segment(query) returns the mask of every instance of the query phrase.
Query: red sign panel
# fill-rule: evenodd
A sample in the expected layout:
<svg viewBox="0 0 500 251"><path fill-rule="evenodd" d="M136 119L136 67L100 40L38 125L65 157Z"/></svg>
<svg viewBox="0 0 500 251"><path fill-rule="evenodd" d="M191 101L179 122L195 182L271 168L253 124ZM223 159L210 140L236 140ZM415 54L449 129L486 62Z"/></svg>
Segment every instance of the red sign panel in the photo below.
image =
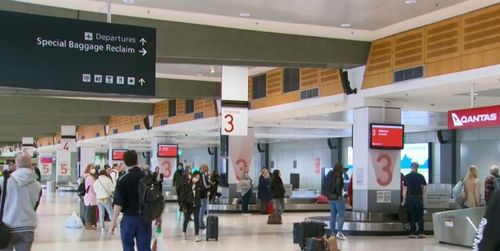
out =
<svg viewBox="0 0 500 251"><path fill-rule="evenodd" d="M177 157L178 153L178 146L176 145L164 145L160 144L159 146L158 144L158 157Z"/></svg>
<svg viewBox="0 0 500 251"><path fill-rule="evenodd" d="M124 159L124 155L127 150L112 150L112 160L114 160L119 161Z"/></svg>
<svg viewBox="0 0 500 251"><path fill-rule="evenodd" d="M52 164L53 159L52 156L47 156L49 157L42 157L40 158L40 162L43 164Z"/></svg>
<svg viewBox="0 0 500 251"><path fill-rule="evenodd" d="M371 141L370 148L377 149L404 149L404 125L375 124L371 124Z"/></svg>
<svg viewBox="0 0 500 251"><path fill-rule="evenodd" d="M448 113L448 129L457 129L478 128L500 126L500 105L493 106L476 108L460 110L450 111Z"/></svg>

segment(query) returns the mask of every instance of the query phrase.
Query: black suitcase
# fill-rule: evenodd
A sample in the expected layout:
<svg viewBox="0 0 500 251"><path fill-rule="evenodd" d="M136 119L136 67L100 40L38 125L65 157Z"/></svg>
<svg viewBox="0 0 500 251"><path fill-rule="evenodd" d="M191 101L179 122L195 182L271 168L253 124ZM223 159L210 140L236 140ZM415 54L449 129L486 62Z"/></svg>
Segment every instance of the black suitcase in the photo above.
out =
<svg viewBox="0 0 500 251"><path fill-rule="evenodd" d="M276 214L272 214L268 216L267 224L282 224L282 219L281 215Z"/></svg>
<svg viewBox="0 0 500 251"><path fill-rule="evenodd" d="M219 231L219 221L218 216L212 215L209 214L208 205L207 206L207 211L208 217L207 215L206 236L206 241L212 240L216 239L214 240L218 241Z"/></svg>
<svg viewBox="0 0 500 251"><path fill-rule="evenodd" d="M307 242L307 251L328 251L328 246L323 239L313 238L308 238L306 242Z"/></svg>
<svg viewBox="0 0 500 251"><path fill-rule="evenodd" d="M293 226L293 241L295 244L299 244L300 248L303 250L306 248L307 244L306 242L308 238L315 237L323 237L325 234L325 224L321 222L307 221L303 221L305 222L294 223Z"/></svg>

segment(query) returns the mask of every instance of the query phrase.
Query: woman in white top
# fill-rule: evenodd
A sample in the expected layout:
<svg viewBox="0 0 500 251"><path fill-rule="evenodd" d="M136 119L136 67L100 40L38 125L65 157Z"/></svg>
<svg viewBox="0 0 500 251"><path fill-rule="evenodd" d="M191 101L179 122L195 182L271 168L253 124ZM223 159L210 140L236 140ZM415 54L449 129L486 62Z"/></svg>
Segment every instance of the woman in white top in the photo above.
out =
<svg viewBox="0 0 500 251"><path fill-rule="evenodd" d="M477 166L473 165L471 165L468 169L467 175L465 177L463 182L464 184L465 199L464 206L467 208L473 208L480 207L480 193L481 183L478 177L478 170Z"/></svg>
<svg viewBox="0 0 500 251"><path fill-rule="evenodd" d="M105 233L105 224L104 220L106 211L111 217L113 213L112 202L112 198L115 187L112 180L107 174L104 170L99 173L98 179L94 182L94 189L96 193L97 204L99 211L99 217L101 225L101 232Z"/></svg>

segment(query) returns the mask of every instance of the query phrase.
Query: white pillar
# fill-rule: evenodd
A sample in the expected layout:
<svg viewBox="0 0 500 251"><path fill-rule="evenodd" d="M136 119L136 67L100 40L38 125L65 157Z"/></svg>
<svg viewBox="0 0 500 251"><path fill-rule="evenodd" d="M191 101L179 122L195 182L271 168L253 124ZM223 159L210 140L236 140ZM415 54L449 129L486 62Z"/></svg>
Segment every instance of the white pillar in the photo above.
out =
<svg viewBox="0 0 500 251"><path fill-rule="evenodd" d="M353 180L354 184L353 207L354 211L371 212L396 212L400 203L400 150L379 150L370 148L370 136L371 132L370 127L370 123L397 124L401 124L401 110L397 108L365 107L354 109L353 144L354 169Z"/></svg>

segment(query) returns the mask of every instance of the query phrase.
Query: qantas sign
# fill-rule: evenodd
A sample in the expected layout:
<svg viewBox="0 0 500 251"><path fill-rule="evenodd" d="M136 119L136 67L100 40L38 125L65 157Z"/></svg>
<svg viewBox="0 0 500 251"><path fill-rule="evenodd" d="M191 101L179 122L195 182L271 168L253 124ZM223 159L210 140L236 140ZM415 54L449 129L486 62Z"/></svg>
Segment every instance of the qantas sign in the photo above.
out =
<svg viewBox="0 0 500 251"><path fill-rule="evenodd" d="M495 106L475 108L462 110L448 111L448 128L451 129L478 128L500 126L500 121L499 117L500 111L500 105Z"/></svg>

